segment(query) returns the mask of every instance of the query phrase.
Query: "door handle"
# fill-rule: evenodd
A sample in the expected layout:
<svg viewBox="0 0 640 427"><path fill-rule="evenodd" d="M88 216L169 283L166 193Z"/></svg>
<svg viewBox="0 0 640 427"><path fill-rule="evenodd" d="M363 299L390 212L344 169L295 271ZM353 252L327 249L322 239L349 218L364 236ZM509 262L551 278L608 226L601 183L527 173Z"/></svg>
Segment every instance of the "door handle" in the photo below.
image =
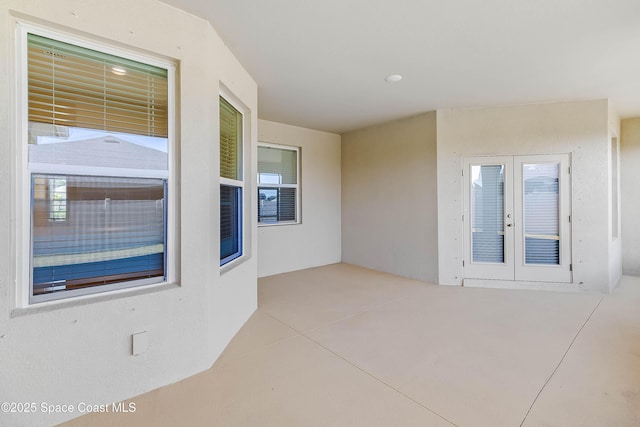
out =
<svg viewBox="0 0 640 427"><path fill-rule="evenodd" d="M506 224L508 228L509 227L510 227L514 224Z"/></svg>

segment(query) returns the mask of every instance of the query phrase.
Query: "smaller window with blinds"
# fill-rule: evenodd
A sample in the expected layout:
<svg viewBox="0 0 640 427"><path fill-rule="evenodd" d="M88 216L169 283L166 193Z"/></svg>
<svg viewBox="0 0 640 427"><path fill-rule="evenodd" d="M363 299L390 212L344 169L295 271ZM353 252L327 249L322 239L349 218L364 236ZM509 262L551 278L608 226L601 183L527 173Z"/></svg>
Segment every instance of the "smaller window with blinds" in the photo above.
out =
<svg viewBox="0 0 640 427"><path fill-rule="evenodd" d="M169 265L173 263L172 241L175 231L169 221L173 214L171 139L174 63L121 51L111 47L25 26L21 26L20 50L25 58L23 71L26 139L21 142L25 160L24 168L29 180L22 193L30 209L29 230L29 273L30 281L29 304L170 281L173 274Z"/></svg>
<svg viewBox="0 0 640 427"><path fill-rule="evenodd" d="M272 144L260 143L258 149L258 225L295 224L300 222L300 200L299 191L300 151L299 147L295 147Z"/></svg>
<svg viewBox="0 0 640 427"><path fill-rule="evenodd" d="M233 105L224 97L220 96L220 137L219 141L220 151L220 267L242 256L243 252L243 206L242 202L244 185L242 163L243 165L243 115L240 110Z"/></svg>

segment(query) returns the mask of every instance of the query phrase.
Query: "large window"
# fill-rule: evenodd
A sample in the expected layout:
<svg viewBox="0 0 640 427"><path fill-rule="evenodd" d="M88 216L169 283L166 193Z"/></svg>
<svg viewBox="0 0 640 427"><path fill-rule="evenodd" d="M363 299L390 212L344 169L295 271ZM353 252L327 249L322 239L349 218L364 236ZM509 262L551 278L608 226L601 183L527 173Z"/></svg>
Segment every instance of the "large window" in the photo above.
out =
<svg viewBox="0 0 640 427"><path fill-rule="evenodd" d="M242 230L243 214L242 203L244 182L242 164L243 154L242 150L243 140L243 114L221 95L220 100L220 262L221 266L241 256L243 251L242 238Z"/></svg>
<svg viewBox="0 0 640 427"><path fill-rule="evenodd" d="M24 143L28 188L30 259L30 303L168 281L168 244L173 232L168 225L171 208L170 139L173 65L166 62L117 51L105 46L88 43L36 29L23 27L21 42L24 59L27 139Z"/></svg>
<svg viewBox="0 0 640 427"><path fill-rule="evenodd" d="M299 148L270 144L260 144L258 148L258 221L259 225L296 223L300 222L299 181Z"/></svg>

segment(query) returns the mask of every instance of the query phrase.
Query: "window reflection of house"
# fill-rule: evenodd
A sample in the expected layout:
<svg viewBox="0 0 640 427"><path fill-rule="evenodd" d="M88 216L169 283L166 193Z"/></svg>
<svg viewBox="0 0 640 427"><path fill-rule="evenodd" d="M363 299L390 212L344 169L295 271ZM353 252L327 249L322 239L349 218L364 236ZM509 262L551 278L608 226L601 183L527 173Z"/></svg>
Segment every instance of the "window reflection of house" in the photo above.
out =
<svg viewBox="0 0 640 427"><path fill-rule="evenodd" d="M259 202L258 221L261 222L277 222L278 214L278 210L277 189L263 188L259 188L259 197L258 204Z"/></svg>
<svg viewBox="0 0 640 427"><path fill-rule="evenodd" d="M161 178L41 174L34 174L33 227L33 272L34 294L47 293L63 286L67 289L160 276L164 276L165 208L165 180ZM30 145L30 158L33 163L45 163L52 167L89 166L97 174L110 165L116 165L120 168L154 171L166 171L167 153L136 144L111 136L85 140L35 145Z"/></svg>

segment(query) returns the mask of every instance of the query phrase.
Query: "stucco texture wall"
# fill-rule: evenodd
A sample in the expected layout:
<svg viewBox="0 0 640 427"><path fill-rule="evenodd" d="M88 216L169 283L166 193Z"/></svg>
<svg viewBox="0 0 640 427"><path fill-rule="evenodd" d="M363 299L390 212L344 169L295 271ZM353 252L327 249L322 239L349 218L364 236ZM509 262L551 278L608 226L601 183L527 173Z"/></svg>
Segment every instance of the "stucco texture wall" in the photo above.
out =
<svg viewBox="0 0 640 427"><path fill-rule="evenodd" d="M463 209L461 168L463 157L485 155L513 155L570 153L572 160L572 242L573 284L566 284L564 289L609 292L609 206L605 202L609 196L608 152L609 148L608 127L608 102L604 100L529 105L497 108L437 110L438 156L439 280L440 284L460 285L464 277L462 261L463 241L462 213Z"/></svg>
<svg viewBox="0 0 640 427"><path fill-rule="evenodd" d="M262 142L300 147L301 163L300 171L301 213L301 220L300 224L264 226L258 227L258 276L262 277L285 272L341 262L341 140L340 135L312 130L263 120L259 120L258 139Z"/></svg>
<svg viewBox="0 0 640 427"><path fill-rule="evenodd" d="M424 114L342 134L342 256L344 262L429 282L437 282L438 276L436 169L436 116L434 112Z"/></svg>

